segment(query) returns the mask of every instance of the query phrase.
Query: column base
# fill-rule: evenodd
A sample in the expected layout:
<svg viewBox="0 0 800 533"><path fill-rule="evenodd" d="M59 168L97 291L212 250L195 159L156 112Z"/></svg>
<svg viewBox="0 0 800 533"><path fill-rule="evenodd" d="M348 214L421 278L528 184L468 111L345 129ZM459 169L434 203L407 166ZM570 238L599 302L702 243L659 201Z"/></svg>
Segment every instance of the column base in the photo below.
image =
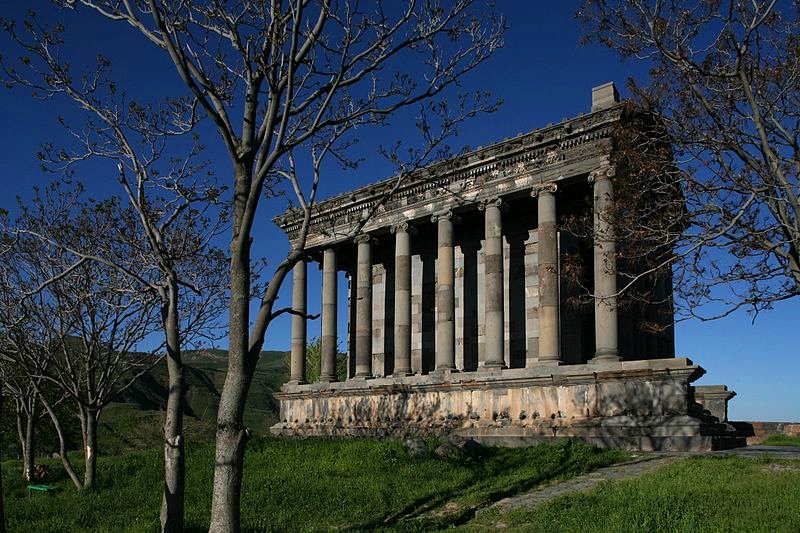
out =
<svg viewBox="0 0 800 533"><path fill-rule="evenodd" d="M370 374L361 374L357 373L350 379L357 380L362 380L371 379L375 377Z"/></svg>
<svg viewBox="0 0 800 533"><path fill-rule="evenodd" d="M291 380L285 383L288 385L294 385L292 386L299 385L303 385L308 384L308 382L303 380Z"/></svg>
<svg viewBox="0 0 800 533"><path fill-rule="evenodd" d="M448 367L446 368L439 368L435 369L428 374L431 376L445 378L453 374L459 373L455 367Z"/></svg>
<svg viewBox="0 0 800 533"><path fill-rule="evenodd" d="M565 364L563 361L557 360L538 360L532 365L535 367L542 367L561 366Z"/></svg>
<svg viewBox="0 0 800 533"><path fill-rule="evenodd" d="M587 362L590 364L598 364L619 362L623 359L615 353L609 354L596 354L592 359Z"/></svg>
<svg viewBox="0 0 800 533"><path fill-rule="evenodd" d="M319 381L322 382L328 383L337 382L339 381L338 376L320 376Z"/></svg>
<svg viewBox="0 0 800 533"><path fill-rule="evenodd" d="M499 363L487 363L483 364L485 365L479 366L478 371L479 373L490 374L495 374L500 375L501 371L502 371L508 368L505 364Z"/></svg>
<svg viewBox="0 0 800 533"><path fill-rule="evenodd" d="M414 372L410 369L403 369L395 371L391 374L391 377L404 377L413 376Z"/></svg>

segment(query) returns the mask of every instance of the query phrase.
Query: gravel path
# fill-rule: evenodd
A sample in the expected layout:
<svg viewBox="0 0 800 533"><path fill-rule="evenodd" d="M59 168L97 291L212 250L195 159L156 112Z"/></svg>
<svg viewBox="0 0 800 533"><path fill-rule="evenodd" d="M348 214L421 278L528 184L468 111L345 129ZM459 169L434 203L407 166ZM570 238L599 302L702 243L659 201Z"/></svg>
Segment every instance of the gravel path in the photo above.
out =
<svg viewBox="0 0 800 533"><path fill-rule="evenodd" d="M711 453L721 455L734 455L746 457L757 457L767 455L781 459L800 459L800 447L796 446L777 446L754 445L745 447Z"/></svg>
<svg viewBox="0 0 800 533"><path fill-rule="evenodd" d="M639 459L602 468L588 474L550 485L545 486L533 491L500 500L488 508L498 508L504 511L509 511L521 508L530 508L565 494L590 490L603 481L632 479L683 459L686 456L671 455L660 455L646 456Z"/></svg>
<svg viewBox="0 0 800 533"><path fill-rule="evenodd" d="M565 494L590 490L602 482L609 480L622 480L638 478L642 475L682 460L689 456L704 455L733 455L747 457L757 457L767 455L782 459L800 459L800 447L786 446L767 446L759 445L722 451L710 452L655 454L642 457L636 460L605 467L591 473L561 482L542 487L530 492L503 499L484 509L497 508L503 511L510 511L522 508L530 508Z"/></svg>

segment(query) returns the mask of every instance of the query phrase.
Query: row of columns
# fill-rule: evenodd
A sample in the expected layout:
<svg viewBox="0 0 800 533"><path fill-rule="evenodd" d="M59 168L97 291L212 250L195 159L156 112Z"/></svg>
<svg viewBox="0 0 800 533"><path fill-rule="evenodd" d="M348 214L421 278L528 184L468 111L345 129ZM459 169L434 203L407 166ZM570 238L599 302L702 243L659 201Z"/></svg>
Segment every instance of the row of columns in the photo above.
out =
<svg viewBox="0 0 800 533"><path fill-rule="evenodd" d="M614 227L607 215L613 202L613 189L610 173L604 170L591 173L589 180L593 185L594 207L595 361L618 361L616 296L617 288ZM556 221L555 183L547 183L534 188L530 195L537 198L539 302L539 364L560 365L558 245ZM499 198L482 201L479 207L484 213L485 227L484 255L485 283L485 350L484 368L505 368L504 267L502 213L508 206ZM432 216L432 222L437 224L437 264L435 372L455 371L455 267L454 227L460 218L451 211ZM411 375L411 235L417 232L406 221L390 228L395 238L394 375ZM356 236L357 256L355 275L355 378L366 378L372 376L372 245L374 240L368 233ZM337 270L335 249L327 248L323 254L321 381L336 381ZM306 309L306 263L300 260L294 269L291 369L291 380L302 383L305 375Z"/></svg>

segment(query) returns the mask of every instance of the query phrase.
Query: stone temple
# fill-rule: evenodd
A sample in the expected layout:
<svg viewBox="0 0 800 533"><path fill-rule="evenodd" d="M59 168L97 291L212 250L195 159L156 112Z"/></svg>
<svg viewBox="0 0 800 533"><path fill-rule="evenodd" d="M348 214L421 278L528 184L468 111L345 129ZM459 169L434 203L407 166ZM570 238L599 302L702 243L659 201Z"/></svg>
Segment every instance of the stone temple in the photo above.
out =
<svg viewBox="0 0 800 533"><path fill-rule="evenodd" d="M592 89L591 112L465 154L410 175L386 203L379 202L397 181L391 178L318 203L312 215L307 238L308 260L322 263L322 300L318 306L307 306L305 260L294 268L292 335L291 380L279 391L280 419L271 432L289 436L395 436L455 434L489 444L522 445L548 439L579 438L600 445L646 450L712 449L744 444L727 421L727 401L735 394L723 386L692 386L706 371L687 358L675 358L670 279L659 279L658 288L666 296L660 305L619 308L614 229L608 219L598 215L613 202L615 173L612 138L625 113L612 82ZM593 271L586 277L595 301L587 306L566 304L576 287L559 274L566 253L585 254ZM314 384L305 381L306 320L303 315L321 313L321 377ZM337 382L337 302L348 298L348 379ZM588 208L595 212L593 238L581 239L559 228L564 215ZM298 237L302 213L291 210L275 219L291 240ZM376 204L380 205L355 239L342 240ZM338 271L344 271L349 280L346 296L338 285ZM663 328L641 328L643 321L662 323Z"/></svg>

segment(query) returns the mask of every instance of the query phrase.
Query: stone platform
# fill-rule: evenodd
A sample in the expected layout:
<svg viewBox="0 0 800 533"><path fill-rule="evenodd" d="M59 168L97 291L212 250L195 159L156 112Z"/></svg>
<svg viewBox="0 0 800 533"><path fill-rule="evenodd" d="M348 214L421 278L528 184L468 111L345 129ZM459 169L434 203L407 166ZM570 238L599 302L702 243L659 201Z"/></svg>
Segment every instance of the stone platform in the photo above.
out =
<svg viewBox="0 0 800 533"><path fill-rule="evenodd" d="M447 372L413 376L348 380L344 382L301 384L289 382L275 396L280 402L281 421L270 429L273 434L289 436L356 436L389 437L462 435L484 443L517 446L561 438L578 438L600 446L611 446L634 450L713 450L745 445L732 427L705 413L695 402L692 383L706 372L686 358L678 358L509 369L482 369L472 372Z"/></svg>

